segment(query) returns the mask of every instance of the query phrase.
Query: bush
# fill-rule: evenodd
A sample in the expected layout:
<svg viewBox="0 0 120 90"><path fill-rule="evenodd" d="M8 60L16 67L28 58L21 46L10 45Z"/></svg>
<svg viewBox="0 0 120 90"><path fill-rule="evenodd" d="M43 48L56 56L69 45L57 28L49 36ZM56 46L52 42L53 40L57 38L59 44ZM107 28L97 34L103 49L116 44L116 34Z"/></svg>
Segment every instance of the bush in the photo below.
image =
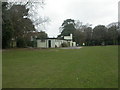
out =
<svg viewBox="0 0 120 90"><path fill-rule="evenodd" d="M27 44L25 39L23 38L18 38L17 41L17 47L22 48L28 47L27 46Z"/></svg>
<svg viewBox="0 0 120 90"><path fill-rule="evenodd" d="M30 47L34 47L34 41L27 41L27 46Z"/></svg>
<svg viewBox="0 0 120 90"><path fill-rule="evenodd" d="M61 45L63 47L68 47L69 46L68 43L63 42Z"/></svg>

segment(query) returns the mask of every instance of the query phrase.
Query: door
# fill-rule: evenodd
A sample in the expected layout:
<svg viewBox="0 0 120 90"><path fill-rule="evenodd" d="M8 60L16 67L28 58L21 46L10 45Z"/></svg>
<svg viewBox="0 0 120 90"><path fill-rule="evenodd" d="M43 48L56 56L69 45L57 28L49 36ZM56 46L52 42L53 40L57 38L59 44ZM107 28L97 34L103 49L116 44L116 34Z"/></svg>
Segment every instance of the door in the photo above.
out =
<svg viewBox="0 0 120 90"><path fill-rule="evenodd" d="M51 47L51 40L48 40L48 45L50 49Z"/></svg>

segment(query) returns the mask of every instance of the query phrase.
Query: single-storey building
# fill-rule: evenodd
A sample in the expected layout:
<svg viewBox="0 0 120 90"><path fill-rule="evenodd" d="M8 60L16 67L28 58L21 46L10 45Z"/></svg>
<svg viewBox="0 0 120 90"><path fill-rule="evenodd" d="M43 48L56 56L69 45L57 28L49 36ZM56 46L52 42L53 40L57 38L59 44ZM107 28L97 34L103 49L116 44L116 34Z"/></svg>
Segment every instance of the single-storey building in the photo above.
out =
<svg viewBox="0 0 120 90"><path fill-rule="evenodd" d="M38 38L36 39L37 43L37 48L51 48L62 47L60 46L64 43L69 44L67 45L71 47L76 46L76 42L73 42L73 37L71 33L70 36L63 36L63 39L53 38L40 39Z"/></svg>

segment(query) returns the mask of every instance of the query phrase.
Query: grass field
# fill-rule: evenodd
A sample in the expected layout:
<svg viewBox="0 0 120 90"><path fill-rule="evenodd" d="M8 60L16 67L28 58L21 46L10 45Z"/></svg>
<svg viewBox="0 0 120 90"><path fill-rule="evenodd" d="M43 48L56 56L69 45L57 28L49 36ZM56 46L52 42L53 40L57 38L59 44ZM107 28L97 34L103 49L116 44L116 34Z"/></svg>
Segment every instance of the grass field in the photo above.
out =
<svg viewBox="0 0 120 90"><path fill-rule="evenodd" d="M98 46L94 47L84 47L80 49L43 49L39 50L35 49L34 50L30 49L18 49L4 50L3 53L3 88L117 88L118 86L118 47L116 46Z"/></svg>

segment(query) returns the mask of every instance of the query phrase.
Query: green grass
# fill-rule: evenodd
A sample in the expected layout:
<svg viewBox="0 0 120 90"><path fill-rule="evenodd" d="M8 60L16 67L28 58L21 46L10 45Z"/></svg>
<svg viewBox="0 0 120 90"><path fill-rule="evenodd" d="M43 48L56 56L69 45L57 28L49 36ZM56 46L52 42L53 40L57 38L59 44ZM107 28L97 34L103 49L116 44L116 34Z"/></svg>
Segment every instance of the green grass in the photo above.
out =
<svg viewBox="0 0 120 90"><path fill-rule="evenodd" d="M80 49L74 49L69 50L61 49L51 49L33 50L23 49L11 50L7 50L3 51L3 88L117 88L118 86L118 47L116 46L97 46L95 47L84 47Z"/></svg>

